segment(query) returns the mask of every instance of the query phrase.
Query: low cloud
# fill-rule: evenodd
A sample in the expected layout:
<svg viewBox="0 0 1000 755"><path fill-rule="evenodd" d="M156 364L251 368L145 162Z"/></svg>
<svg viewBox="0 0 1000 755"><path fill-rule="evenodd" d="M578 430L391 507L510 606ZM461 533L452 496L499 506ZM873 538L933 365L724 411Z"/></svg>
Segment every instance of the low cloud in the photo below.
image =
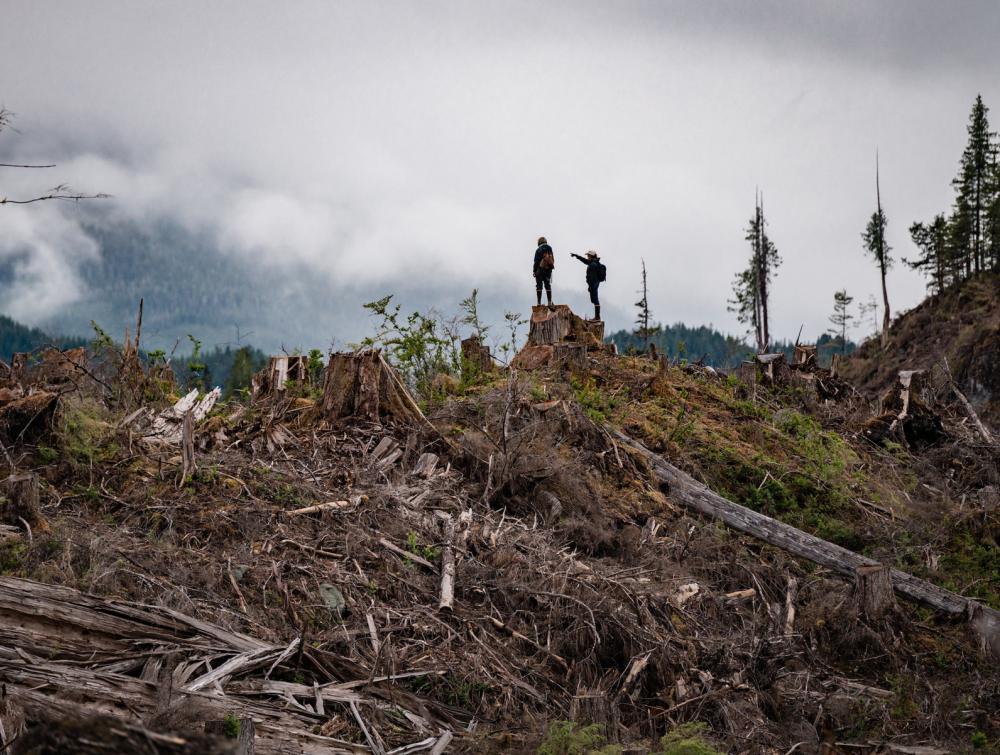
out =
<svg viewBox="0 0 1000 755"><path fill-rule="evenodd" d="M979 90L989 104L1000 103L1000 90L980 34L997 16L991 5L973 3L947 12L957 20L937 23L943 12L926 4L854 6L768 2L753 12L731 3L512 3L500 8L435 2L424 4L306 3L289 12L264 3L125 7L108 1L41 12L32 2L13 2L6 19L23 33L0 51L0 66L24 72L2 94L19 112L19 133L0 133L0 156L58 160L57 180L115 195L95 213L78 207L4 208L0 258L9 279L0 309L33 323L87 302L78 271L97 251L84 222L175 224L200 238L235 266L258 269L275 291L327 291L324 301L306 301L292 330L317 322L348 335L368 326L359 304L374 291L403 291L416 308L462 298L474 285L493 301L526 311L534 296L528 263L537 234L549 236L557 250L556 297L587 307L581 268L567 254L597 248L610 268L603 296L610 327L630 327L641 258L648 264L653 314L667 322L711 323L730 333L743 329L725 309L732 277L749 255L743 236L757 186L763 188L773 237L785 259L774 288L774 333L814 337L826 329L833 291L846 287L859 301L878 291L878 275L861 251L860 233L873 207L874 151L880 148L890 243L905 256L908 224L948 207L969 106ZM912 306L924 295L921 279L898 264L888 283L895 308ZM332 300L338 301L336 322L325 315Z"/></svg>

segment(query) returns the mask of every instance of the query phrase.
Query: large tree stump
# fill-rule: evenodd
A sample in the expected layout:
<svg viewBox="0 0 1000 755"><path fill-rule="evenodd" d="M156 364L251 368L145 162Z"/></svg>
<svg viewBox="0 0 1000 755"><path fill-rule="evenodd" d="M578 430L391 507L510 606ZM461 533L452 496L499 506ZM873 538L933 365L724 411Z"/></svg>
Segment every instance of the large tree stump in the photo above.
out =
<svg viewBox="0 0 1000 755"><path fill-rule="evenodd" d="M475 375L487 373L493 370L495 365L488 346L482 343L478 336L474 335L461 341L462 367L463 375Z"/></svg>
<svg viewBox="0 0 1000 755"><path fill-rule="evenodd" d="M918 370L899 371L896 384L882 397L883 415L869 422L865 431L867 436L877 441L892 435L901 436L907 444L918 447L933 445L947 436L940 415L931 408L926 389L926 373Z"/></svg>
<svg viewBox="0 0 1000 755"><path fill-rule="evenodd" d="M536 306L532 308L528 340L528 345L551 345L567 342L573 342L596 347L601 345L603 334L603 322L589 323L573 313L568 305L556 305L551 308L544 306Z"/></svg>
<svg viewBox="0 0 1000 755"><path fill-rule="evenodd" d="M335 420L349 417L378 423L382 417L427 423L424 416L398 375L376 350L332 354L327 367L321 411L326 419Z"/></svg>
<svg viewBox="0 0 1000 755"><path fill-rule="evenodd" d="M252 717L247 716L238 718L206 721L204 727L205 733L237 740L234 755L254 755L255 747L255 725ZM234 736L233 728L237 729Z"/></svg>
<svg viewBox="0 0 1000 755"><path fill-rule="evenodd" d="M269 365L253 376L251 380L251 393L254 398L269 396L284 390L288 381L293 381L303 384L309 383L309 361L307 356L301 355L280 355L270 357Z"/></svg>
<svg viewBox="0 0 1000 755"><path fill-rule="evenodd" d="M582 690L574 696L570 704L570 719L582 725L592 724L598 724L603 728L603 733L609 742L614 743L619 740L619 707L609 699L606 693L600 690Z"/></svg>
<svg viewBox="0 0 1000 755"><path fill-rule="evenodd" d="M19 525L21 519L33 526L39 524L42 520L39 503L39 477L33 473L20 473L12 475L5 480L0 488L0 521L6 524Z"/></svg>
<svg viewBox="0 0 1000 755"><path fill-rule="evenodd" d="M855 580L853 597L854 603L859 615L870 621L876 621L897 609L893 586L891 568L880 564L858 566L855 570Z"/></svg>
<svg viewBox="0 0 1000 755"><path fill-rule="evenodd" d="M779 385L785 383L789 376L790 372L785 355L781 353L774 354L758 354L755 359L757 366L758 373L763 380L773 385Z"/></svg>

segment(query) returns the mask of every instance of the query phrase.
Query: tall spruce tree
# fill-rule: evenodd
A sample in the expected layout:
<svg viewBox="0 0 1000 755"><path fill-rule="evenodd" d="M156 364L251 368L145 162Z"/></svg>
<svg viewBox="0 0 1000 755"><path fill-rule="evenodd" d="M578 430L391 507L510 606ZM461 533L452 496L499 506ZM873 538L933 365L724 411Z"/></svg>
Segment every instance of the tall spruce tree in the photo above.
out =
<svg viewBox="0 0 1000 755"><path fill-rule="evenodd" d="M941 293L953 282L958 274L951 259L949 239L949 223L944 214L938 214L930 224L914 222L909 229L912 240L921 252L920 256L913 260L903 259L904 263L913 269L921 271L929 277L928 288L932 293Z"/></svg>
<svg viewBox="0 0 1000 755"><path fill-rule="evenodd" d="M755 204L755 212L750 221L745 238L751 244L751 257L748 267L736 275L733 285L734 298L729 301L729 311L735 312L740 322L746 324L754 335L758 353L765 353L771 341L769 327L769 302L771 281L782 261L775 246L767 234L762 195L758 193Z"/></svg>
<svg viewBox="0 0 1000 755"><path fill-rule="evenodd" d="M891 266L893 261L890 255L891 249L885 238L887 218L881 206L878 156L876 152L876 188L877 208L870 218L862 237L865 249L874 259L879 269L880 275L883 300L883 318L881 340L884 348L888 341L888 333L891 320L886 278L887 271Z"/></svg>
<svg viewBox="0 0 1000 755"><path fill-rule="evenodd" d="M956 261L961 266L964 277L995 266L999 260L990 257L996 243L990 236L996 227L991 216L1000 188L996 180L996 134L990 131L988 119L988 108L984 105L981 95L977 95L971 112L967 129L969 139L961 158L959 175L952 181L957 193L951 224L951 242Z"/></svg>

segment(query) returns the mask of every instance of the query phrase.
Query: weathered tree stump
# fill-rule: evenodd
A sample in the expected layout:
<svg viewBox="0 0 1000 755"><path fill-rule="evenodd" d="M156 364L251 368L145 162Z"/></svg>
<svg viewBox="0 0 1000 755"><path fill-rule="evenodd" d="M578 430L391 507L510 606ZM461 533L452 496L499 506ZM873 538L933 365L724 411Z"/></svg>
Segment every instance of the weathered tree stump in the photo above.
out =
<svg viewBox="0 0 1000 755"><path fill-rule="evenodd" d="M895 385L882 397L883 415L869 422L865 431L867 436L877 441L889 436L900 436L905 443L917 447L933 445L947 436L940 415L931 408L926 389L927 384L926 373L918 370L900 371Z"/></svg>
<svg viewBox="0 0 1000 755"><path fill-rule="evenodd" d="M545 306L536 306L532 308L528 340L528 345L552 345L567 342L576 342L586 346L600 347L603 340L603 322L587 321L573 313L568 305L556 305L550 308Z"/></svg>
<svg viewBox="0 0 1000 755"><path fill-rule="evenodd" d="M325 419L334 420L350 417L374 422L386 417L427 423L421 411L398 375L376 350L332 354L327 368L321 410Z"/></svg>
<svg viewBox="0 0 1000 755"><path fill-rule="evenodd" d="M880 564L858 566L855 570L855 580L853 597L854 603L859 615L870 621L876 621L897 609L892 580L891 568Z"/></svg>
<svg viewBox="0 0 1000 755"><path fill-rule="evenodd" d="M482 343L478 336L474 335L461 341L462 366L463 376L483 374L492 371L495 365L488 346Z"/></svg>
<svg viewBox="0 0 1000 755"><path fill-rule="evenodd" d="M759 376L765 381L773 385L779 385L785 383L790 375L790 371L784 353L778 353L776 354L760 354L755 357Z"/></svg>
<svg viewBox="0 0 1000 755"><path fill-rule="evenodd" d="M581 724L599 724L603 730L603 733L609 742L614 743L619 740L619 707L610 700L605 692L598 690L582 690L579 694L575 695L570 704L570 719Z"/></svg>
<svg viewBox="0 0 1000 755"><path fill-rule="evenodd" d="M22 518L31 526L39 524L42 520L39 504L39 477L33 473L20 473L9 476L0 488L0 521L6 524L19 525Z"/></svg>
<svg viewBox="0 0 1000 755"><path fill-rule="evenodd" d="M796 344L794 348L792 364L797 367L815 367L817 364L817 346L814 344Z"/></svg>
<svg viewBox="0 0 1000 755"><path fill-rule="evenodd" d="M254 746L255 738L255 725L252 717L247 716L233 719L211 720L205 722L205 733L237 740L234 755L253 755L255 750ZM234 736L233 728L237 729Z"/></svg>
<svg viewBox="0 0 1000 755"><path fill-rule="evenodd" d="M308 357L303 355L280 355L270 357L268 366L253 376L251 380L251 393L254 398L269 396L284 390L288 381L294 381L298 383L305 384L310 381Z"/></svg>

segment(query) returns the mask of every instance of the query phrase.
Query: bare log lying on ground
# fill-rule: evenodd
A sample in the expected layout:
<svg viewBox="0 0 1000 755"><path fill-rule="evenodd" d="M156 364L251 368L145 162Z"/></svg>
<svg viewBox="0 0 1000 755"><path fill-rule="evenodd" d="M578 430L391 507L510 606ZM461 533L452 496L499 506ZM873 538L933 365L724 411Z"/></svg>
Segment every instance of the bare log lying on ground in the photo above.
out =
<svg viewBox="0 0 1000 755"><path fill-rule="evenodd" d="M960 389L951 371L950 366L946 356L943 360L944 370L951 388L956 397L962 405L964 410L975 426L982 439L989 445L993 445L995 442L992 434L982 421L969 400Z"/></svg>
<svg viewBox="0 0 1000 755"><path fill-rule="evenodd" d="M700 513L721 520L730 526L798 556L822 565L853 579L860 567L878 567L877 562L814 536L722 497L631 438L615 430L611 430L612 434L647 460L659 481L668 487L667 493L671 498ZM904 598L924 604L953 616L967 618L984 649L988 648L1000 658L1000 612L896 569L890 569L893 590Z"/></svg>

